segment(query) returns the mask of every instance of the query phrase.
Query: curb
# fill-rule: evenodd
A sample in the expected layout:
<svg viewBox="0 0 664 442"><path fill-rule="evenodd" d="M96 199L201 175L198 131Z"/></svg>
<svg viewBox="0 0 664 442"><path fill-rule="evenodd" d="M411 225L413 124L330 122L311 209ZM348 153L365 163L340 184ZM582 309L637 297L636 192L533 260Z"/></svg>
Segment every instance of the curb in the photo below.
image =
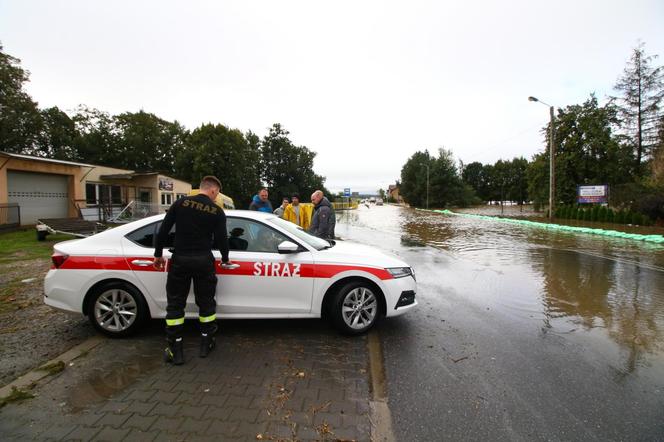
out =
<svg viewBox="0 0 664 442"><path fill-rule="evenodd" d="M0 389L0 401L10 396L14 389L30 389L37 382L52 374L47 371L39 369L42 367L62 363L66 367L75 359L99 345L99 344L105 340L102 336L94 336L81 343L57 357L47 362L25 374Z"/></svg>
<svg viewBox="0 0 664 442"><path fill-rule="evenodd" d="M369 369L371 390L370 411L371 435L371 440L378 442L394 442L396 439L392 425L391 413L387 401L387 392L385 372L381 341L377 331L375 329L369 332L367 344L369 356Z"/></svg>

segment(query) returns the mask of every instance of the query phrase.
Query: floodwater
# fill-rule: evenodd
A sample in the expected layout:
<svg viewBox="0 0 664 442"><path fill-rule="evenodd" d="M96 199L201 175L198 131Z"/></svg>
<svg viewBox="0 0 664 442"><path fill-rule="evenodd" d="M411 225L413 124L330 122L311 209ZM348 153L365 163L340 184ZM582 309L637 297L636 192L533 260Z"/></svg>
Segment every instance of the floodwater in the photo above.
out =
<svg viewBox="0 0 664 442"><path fill-rule="evenodd" d="M390 391L390 403L399 436L421 440L442 437L437 431L444 429L448 438L557 439L550 431L572 430L561 439L634 438L664 437L664 245L588 234L555 231L474 218L444 215L393 206L369 207L338 214L337 236L378 247L401 257L414 268L418 281L418 310L381 324ZM457 406L448 406L453 397Z"/></svg>

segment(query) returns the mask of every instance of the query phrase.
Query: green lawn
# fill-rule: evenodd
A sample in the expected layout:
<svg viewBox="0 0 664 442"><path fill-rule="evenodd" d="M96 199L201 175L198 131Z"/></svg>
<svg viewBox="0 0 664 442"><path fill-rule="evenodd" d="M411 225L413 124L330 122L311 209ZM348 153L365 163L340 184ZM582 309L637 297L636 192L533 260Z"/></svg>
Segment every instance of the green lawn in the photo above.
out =
<svg viewBox="0 0 664 442"><path fill-rule="evenodd" d="M40 258L50 258L52 252L52 248L55 243L71 239L75 239L76 237L62 234L48 235L45 241L37 241L35 228L29 229L0 233L0 264L5 264L17 261L28 260Z"/></svg>

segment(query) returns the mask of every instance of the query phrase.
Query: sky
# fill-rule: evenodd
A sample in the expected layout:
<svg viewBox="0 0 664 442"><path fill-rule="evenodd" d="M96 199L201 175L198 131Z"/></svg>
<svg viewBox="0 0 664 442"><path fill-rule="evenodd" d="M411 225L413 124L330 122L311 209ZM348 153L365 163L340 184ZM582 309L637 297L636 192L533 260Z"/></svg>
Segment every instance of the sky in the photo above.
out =
<svg viewBox="0 0 664 442"><path fill-rule="evenodd" d="M21 59L21 65L32 73L26 89L41 108L55 106L70 112L82 104L114 114L143 110L193 129L203 123L219 123L263 136L275 122L289 131L291 140L316 152L314 171L326 177L329 190L374 191L398 180L402 165L417 150L450 149L458 161L490 163L519 156L529 158L546 148L542 130L550 118L547 107L527 100L530 95L558 108L581 103L593 93L604 103L635 47L642 41L648 54L664 57L664 0L564 0L546 2L534 0L471 1L291 1L287 0L191 1L0 0L0 40L5 52Z"/></svg>

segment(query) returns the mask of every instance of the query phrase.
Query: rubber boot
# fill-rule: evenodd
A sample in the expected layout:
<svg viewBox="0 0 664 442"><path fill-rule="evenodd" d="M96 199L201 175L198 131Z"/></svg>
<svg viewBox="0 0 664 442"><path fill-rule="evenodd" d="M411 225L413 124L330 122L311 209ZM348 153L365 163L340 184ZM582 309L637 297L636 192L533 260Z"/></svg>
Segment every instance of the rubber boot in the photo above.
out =
<svg viewBox="0 0 664 442"><path fill-rule="evenodd" d="M181 337L176 339L173 341L168 340L168 346L164 352L164 358L165 362L171 363L175 365L180 365L184 364L183 345L183 341Z"/></svg>
<svg viewBox="0 0 664 442"><path fill-rule="evenodd" d="M216 340L212 333L201 333L201 340L199 357L203 358L207 357L210 352L215 348L216 344Z"/></svg>

